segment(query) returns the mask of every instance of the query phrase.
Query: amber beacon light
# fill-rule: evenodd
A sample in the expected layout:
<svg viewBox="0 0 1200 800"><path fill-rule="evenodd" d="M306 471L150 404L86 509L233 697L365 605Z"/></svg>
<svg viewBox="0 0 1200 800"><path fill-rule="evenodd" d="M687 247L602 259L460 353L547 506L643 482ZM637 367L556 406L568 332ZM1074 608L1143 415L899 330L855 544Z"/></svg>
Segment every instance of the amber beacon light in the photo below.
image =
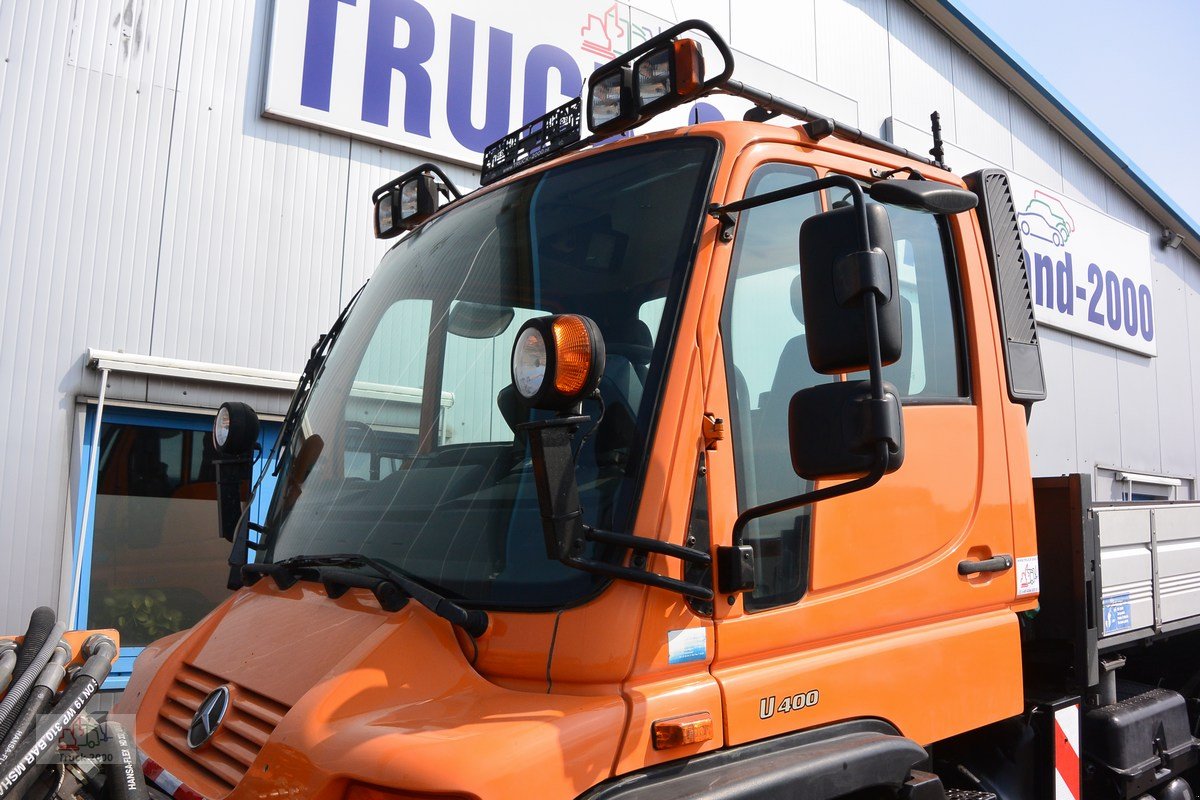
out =
<svg viewBox="0 0 1200 800"><path fill-rule="evenodd" d="M519 331L514 344L512 356L512 382L522 400L530 407L563 412L577 405L596 390L605 367L605 350L602 336L595 322L581 315L563 314L536 318L525 323Z"/></svg>

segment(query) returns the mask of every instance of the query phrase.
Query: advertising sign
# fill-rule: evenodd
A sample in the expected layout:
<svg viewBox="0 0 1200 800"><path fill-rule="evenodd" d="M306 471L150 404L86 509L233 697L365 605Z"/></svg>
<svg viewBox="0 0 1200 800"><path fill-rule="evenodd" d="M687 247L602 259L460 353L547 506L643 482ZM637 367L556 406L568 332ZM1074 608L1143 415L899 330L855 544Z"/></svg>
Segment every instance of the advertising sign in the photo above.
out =
<svg viewBox="0 0 1200 800"><path fill-rule="evenodd" d="M264 95L264 114L477 167L486 146L580 94L594 69L669 27L673 23L613 0L537 0L517 6L480 0L275 0L272 12L270 48ZM760 61L737 54L736 77L857 126L856 102ZM650 130L741 116L750 104L736 98L710 97L665 114L644 127ZM723 67L713 47L706 48L712 74Z"/></svg>
<svg viewBox="0 0 1200 800"><path fill-rule="evenodd" d="M1029 276L1036 322L1151 357L1157 354L1149 236L1145 231L1128 225L1079 202L1060 196L1019 176L1009 175Z"/></svg>

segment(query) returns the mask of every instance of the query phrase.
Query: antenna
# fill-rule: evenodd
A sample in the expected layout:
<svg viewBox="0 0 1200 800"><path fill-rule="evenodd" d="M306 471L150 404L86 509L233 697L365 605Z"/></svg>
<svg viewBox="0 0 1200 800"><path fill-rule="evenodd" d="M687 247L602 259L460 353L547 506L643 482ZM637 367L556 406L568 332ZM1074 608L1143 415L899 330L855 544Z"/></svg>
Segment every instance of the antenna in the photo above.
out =
<svg viewBox="0 0 1200 800"><path fill-rule="evenodd" d="M935 110L930 114L932 135L933 141L933 147L928 151L933 158L934 164L943 169L949 169L944 161L944 143L942 137L942 131L939 112Z"/></svg>

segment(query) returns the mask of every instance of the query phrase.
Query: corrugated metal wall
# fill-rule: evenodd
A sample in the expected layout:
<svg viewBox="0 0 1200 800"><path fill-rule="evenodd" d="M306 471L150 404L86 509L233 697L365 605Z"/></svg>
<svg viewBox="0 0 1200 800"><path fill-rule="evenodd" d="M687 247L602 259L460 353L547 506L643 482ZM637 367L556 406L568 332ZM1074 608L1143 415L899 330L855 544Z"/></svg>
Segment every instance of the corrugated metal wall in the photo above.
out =
<svg viewBox="0 0 1200 800"><path fill-rule="evenodd" d="M83 365L87 347L296 372L314 338L371 270L386 246L370 238L368 192L424 158L259 116L269 0L0 0L0 149L6 164L0 175L0 491L0 630L15 630L35 604L62 601L65 540L73 516L78 398L97 394L97 377ZM702 16L712 21L738 49L855 99L860 126L925 150L929 111L942 112L950 162L959 172L990 164L1012 170L1155 234L1148 216L1014 95L903 0L798 0L783 8L766 0L645 0L637 5L663 18ZM1194 414L1200 381L1191 353L1200 351L1200 265L1182 251L1155 251L1154 276L1161 331L1159 358L1146 359L1051 330L1043 332L1051 399L1036 409L1031 426L1034 470L1041 475L1108 466L1193 477L1200 445ZM112 398L209 407L232 394L246 397L265 411L280 411L285 398L266 393L220 391L167 380L113 377ZM450 175L465 188L476 185L477 173L452 165Z"/></svg>
<svg viewBox="0 0 1200 800"><path fill-rule="evenodd" d="M812 41L813 53L801 46L779 47L775 35L761 33L766 20L774 21L776 6L763 0L728 0L713 11L719 17L728 8L732 46L850 96L859 103L859 126L870 132L892 131L895 140L919 152L929 148L929 112L941 112L948 161L959 174L990 165L1018 173L1149 233L1160 344L1157 358L1147 358L1052 329L1041 328L1050 399L1035 408L1029 428L1034 474L1051 475L1077 471L1095 475L1097 498L1120 498L1112 468L1184 478L1179 497L1194 497L1200 442L1195 410L1200 400L1200 288L1200 264L1183 250L1163 250L1156 245L1160 231L1151 218L1104 174L972 57L904 0L815 0L794 4L788 39L796 45ZM674 19L671 2L641 3L657 14Z"/></svg>
<svg viewBox="0 0 1200 800"><path fill-rule="evenodd" d="M61 604L69 588L63 550L76 513L72 464L77 465L76 398L97 396L99 378L83 364L87 347L297 372L315 338L369 274L386 247L370 235L369 191L424 158L260 117L260 88L270 4L265 0L1 0L0 37L6 59L0 68L0 250L0 335L0 554L0 631L16 630L38 603ZM237 396L268 412L281 413L288 398L279 394L113 375L108 398L204 408ZM477 173L461 167L446 168L461 185L477 186Z"/></svg>

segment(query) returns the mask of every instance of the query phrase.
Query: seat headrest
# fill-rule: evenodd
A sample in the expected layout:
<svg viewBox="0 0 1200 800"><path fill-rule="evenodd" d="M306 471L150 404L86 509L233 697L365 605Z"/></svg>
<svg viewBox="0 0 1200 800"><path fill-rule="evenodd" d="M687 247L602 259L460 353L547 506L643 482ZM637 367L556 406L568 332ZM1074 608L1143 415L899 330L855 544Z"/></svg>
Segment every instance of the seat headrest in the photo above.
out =
<svg viewBox="0 0 1200 800"><path fill-rule="evenodd" d="M529 409L520 399L514 386L510 383L499 391L497 397L497 405L505 421L514 432L518 433L518 426L529 421Z"/></svg>
<svg viewBox="0 0 1200 800"><path fill-rule="evenodd" d="M803 301L801 275L797 274L791 283L790 296L792 311L798 321L804 323Z"/></svg>
<svg viewBox="0 0 1200 800"><path fill-rule="evenodd" d="M648 365L652 359L654 344L652 333L645 322L637 318L623 320L616 324L609 326L604 332L606 352L623 356L636 365Z"/></svg>

